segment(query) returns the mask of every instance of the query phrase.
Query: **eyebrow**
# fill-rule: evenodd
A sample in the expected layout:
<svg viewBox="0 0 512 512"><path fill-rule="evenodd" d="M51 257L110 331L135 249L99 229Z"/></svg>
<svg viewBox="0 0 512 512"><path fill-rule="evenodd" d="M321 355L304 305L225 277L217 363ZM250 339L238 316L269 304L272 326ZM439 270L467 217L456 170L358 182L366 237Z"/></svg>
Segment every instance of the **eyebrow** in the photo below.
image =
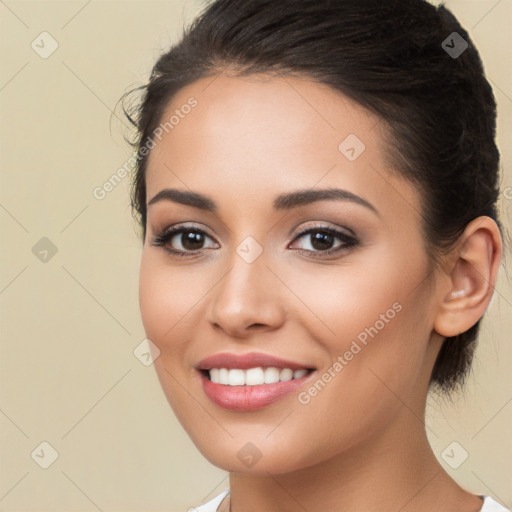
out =
<svg viewBox="0 0 512 512"><path fill-rule="evenodd" d="M371 203L359 196L346 190L337 188L328 188L326 189L305 189L279 195L273 200L273 206L275 211L289 210L323 200L334 200L351 202L363 206L379 215L378 211ZM203 210L212 212L216 212L218 208L215 202L207 196L194 192L168 188L160 191L148 202L149 206L161 201L171 201Z"/></svg>

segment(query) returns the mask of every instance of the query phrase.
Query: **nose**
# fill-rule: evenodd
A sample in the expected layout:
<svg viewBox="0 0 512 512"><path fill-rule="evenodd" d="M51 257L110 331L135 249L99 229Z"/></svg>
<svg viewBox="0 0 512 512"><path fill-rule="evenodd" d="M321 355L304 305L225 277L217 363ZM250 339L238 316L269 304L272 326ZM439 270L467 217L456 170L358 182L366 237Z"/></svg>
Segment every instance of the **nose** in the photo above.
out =
<svg viewBox="0 0 512 512"><path fill-rule="evenodd" d="M276 329L282 325L285 317L284 304L284 297L281 296L280 283L275 275L275 271L270 270L264 252L255 261L248 263L235 252L228 268L220 281L212 290L207 310L207 319L215 329L219 329L231 337L240 338L246 338L256 331L261 332Z"/></svg>

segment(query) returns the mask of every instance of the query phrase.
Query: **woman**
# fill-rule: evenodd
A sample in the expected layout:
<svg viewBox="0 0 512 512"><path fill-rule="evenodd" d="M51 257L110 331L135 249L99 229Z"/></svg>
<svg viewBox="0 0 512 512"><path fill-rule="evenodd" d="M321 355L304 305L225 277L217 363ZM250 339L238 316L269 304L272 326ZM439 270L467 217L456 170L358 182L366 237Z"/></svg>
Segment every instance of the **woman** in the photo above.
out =
<svg viewBox="0 0 512 512"><path fill-rule="evenodd" d="M469 36L448 10L420 0L376 1L346 0L216 0L210 5L174 47L157 61L138 110L130 115L138 130L138 162L132 199L144 240L140 274L140 309L147 336L160 351L154 365L167 399L196 446L211 463L230 472L230 489L196 511L407 511L466 512L506 510L489 497L475 495L459 486L441 467L429 445L423 420L429 388L448 392L463 383L471 363L479 322L491 299L503 249L497 212L499 154L495 144L495 100Z"/></svg>

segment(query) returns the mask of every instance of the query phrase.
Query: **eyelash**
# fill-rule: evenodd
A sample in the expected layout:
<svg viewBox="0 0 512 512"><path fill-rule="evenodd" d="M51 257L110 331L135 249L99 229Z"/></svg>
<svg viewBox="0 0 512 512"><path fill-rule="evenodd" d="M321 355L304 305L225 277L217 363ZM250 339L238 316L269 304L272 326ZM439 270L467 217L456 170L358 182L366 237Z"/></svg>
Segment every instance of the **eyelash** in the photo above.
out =
<svg viewBox="0 0 512 512"><path fill-rule="evenodd" d="M327 226L310 226L297 234L292 243L296 240L306 235L318 232L331 235L339 239L342 243L337 247L322 251L318 250L316 251L301 249L296 249L301 253L305 253L316 258L327 256L359 246L359 242L357 238L346 233ZM193 232L202 234L209 238L209 235L203 230L193 226L182 225L163 230L162 232L154 236L152 240L152 245L156 247L161 247L167 252L174 256L183 257L187 257L196 256L201 249L194 251L184 251L171 248L167 245L176 235L188 232Z"/></svg>

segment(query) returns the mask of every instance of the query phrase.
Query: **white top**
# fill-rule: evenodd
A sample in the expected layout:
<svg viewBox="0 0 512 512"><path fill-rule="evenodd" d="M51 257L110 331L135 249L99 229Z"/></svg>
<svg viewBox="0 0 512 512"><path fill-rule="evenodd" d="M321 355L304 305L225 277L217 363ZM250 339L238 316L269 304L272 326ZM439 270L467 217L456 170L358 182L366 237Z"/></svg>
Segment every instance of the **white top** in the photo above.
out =
<svg viewBox="0 0 512 512"><path fill-rule="evenodd" d="M208 502L204 504L194 508L194 507L188 509L188 512L217 512L218 507L225 497L229 494L229 490L226 490ZM484 504L480 511L481 512L511 512L510 510L505 508L489 496L481 496L484 500Z"/></svg>

